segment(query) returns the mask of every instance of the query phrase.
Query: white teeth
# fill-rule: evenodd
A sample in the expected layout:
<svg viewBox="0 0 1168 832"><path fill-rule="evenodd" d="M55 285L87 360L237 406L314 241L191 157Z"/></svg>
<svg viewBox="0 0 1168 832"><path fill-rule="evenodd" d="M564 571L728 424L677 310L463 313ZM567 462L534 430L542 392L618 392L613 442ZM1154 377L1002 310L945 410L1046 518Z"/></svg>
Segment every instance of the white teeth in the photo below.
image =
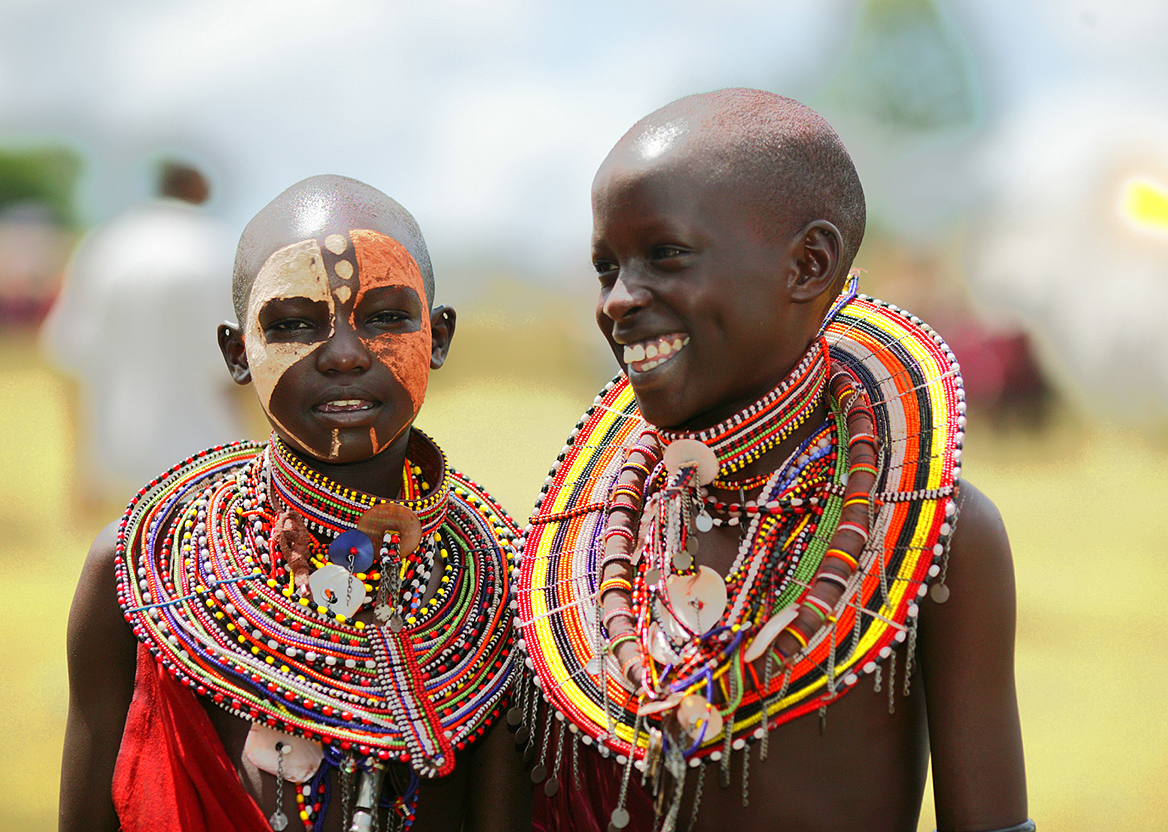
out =
<svg viewBox="0 0 1168 832"><path fill-rule="evenodd" d="M632 345L625 346L623 350L623 360L633 370L637 372L647 372L667 362L689 342L689 335L675 336L670 340L666 337L660 337Z"/></svg>
<svg viewBox="0 0 1168 832"><path fill-rule="evenodd" d="M330 402L331 405L340 407L355 406L362 404L362 400L339 400Z"/></svg>

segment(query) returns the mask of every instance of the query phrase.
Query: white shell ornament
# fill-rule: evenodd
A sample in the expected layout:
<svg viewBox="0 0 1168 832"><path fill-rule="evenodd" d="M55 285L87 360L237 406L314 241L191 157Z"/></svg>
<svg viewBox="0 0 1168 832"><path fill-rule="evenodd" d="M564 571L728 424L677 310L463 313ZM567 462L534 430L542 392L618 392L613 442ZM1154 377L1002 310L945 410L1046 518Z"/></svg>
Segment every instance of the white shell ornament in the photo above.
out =
<svg viewBox="0 0 1168 832"><path fill-rule="evenodd" d="M698 694L690 694L684 698L678 706L677 717L679 723L683 730L695 740L701 737L703 742L708 742L722 733L723 729L723 719L720 713L705 697Z"/></svg>
<svg viewBox="0 0 1168 832"><path fill-rule="evenodd" d="M311 779L319 768L323 757L323 749L319 743L281 732L259 723L253 723L245 740L244 756L259 769L275 776L281 774L284 780L296 783L304 783Z"/></svg>
<svg viewBox="0 0 1168 832"><path fill-rule="evenodd" d="M366 598L366 590L363 583L344 568L336 564L329 563L314 571L309 578L309 584L315 604L327 607L334 614L349 617L358 610Z"/></svg>
<svg viewBox="0 0 1168 832"><path fill-rule="evenodd" d="M662 630L654 621L648 626L646 638L650 655L659 663L665 665L676 663L680 660L680 656L673 650ZM666 610L665 615L669 615Z"/></svg>
<svg viewBox="0 0 1168 832"><path fill-rule="evenodd" d="M685 465L697 463L698 467L697 477L700 485L710 484L716 477L720 466L714 451L700 441L692 439L679 439L670 443L664 451L663 460L667 470L672 475Z"/></svg>
<svg viewBox="0 0 1168 832"><path fill-rule="evenodd" d="M783 629L797 617L799 607L793 603L776 613L764 623L743 653L743 661L752 662L764 654L770 645Z"/></svg>
<svg viewBox="0 0 1168 832"><path fill-rule="evenodd" d="M637 713L640 717L654 714L671 709L679 705L683 698L683 694L679 692L675 692L665 699L647 701L638 708Z"/></svg>
<svg viewBox="0 0 1168 832"><path fill-rule="evenodd" d="M704 565L691 575L671 575L667 581L667 590L674 614L686 627L699 634L704 634L718 624L724 614L728 597L724 580L714 569Z"/></svg>

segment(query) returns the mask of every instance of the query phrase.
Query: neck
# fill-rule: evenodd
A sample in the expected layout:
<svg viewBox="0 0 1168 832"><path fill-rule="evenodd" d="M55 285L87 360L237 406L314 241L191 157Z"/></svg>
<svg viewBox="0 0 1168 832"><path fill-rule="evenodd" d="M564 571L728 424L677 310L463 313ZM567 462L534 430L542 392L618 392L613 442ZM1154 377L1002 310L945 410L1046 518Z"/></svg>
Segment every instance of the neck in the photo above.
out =
<svg viewBox="0 0 1168 832"><path fill-rule="evenodd" d="M778 385L719 423L699 431L659 429L658 433L666 444L681 439L697 440L708 446L718 459L720 479L733 476L740 481L745 470L760 472L775 469L771 465L784 449L792 447L808 435L822 420L822 415L826 413L823 397L827 381L829 360L826 343L821 337L813 340L807 351Z"/></svg>

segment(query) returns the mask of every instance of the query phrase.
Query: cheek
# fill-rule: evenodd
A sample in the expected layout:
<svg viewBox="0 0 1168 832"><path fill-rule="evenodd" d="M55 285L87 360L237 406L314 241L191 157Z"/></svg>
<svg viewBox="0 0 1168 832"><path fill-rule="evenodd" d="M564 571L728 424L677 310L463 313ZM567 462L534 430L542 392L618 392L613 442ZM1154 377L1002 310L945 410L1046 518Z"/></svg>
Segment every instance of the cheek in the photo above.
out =
<svg viewBox="0 0 1168 832"><path fill-rule="evenodd" d="M369 342L369 348L390 371L408 393L414 413L418 412L424 400L428 379L431 355L431 333L429 327L425 327L416 332L397 335L386 335Z"/></svg>
<svg viewBox="0 0 1168 832"><path fill-rule="evenodd" d="M272 415L274 391L289 369L299 362L306 359L320 345L292 343L271 344L263 343L262 336L246 341L246 353L254 384L262 406L268 415Z"/></svg>

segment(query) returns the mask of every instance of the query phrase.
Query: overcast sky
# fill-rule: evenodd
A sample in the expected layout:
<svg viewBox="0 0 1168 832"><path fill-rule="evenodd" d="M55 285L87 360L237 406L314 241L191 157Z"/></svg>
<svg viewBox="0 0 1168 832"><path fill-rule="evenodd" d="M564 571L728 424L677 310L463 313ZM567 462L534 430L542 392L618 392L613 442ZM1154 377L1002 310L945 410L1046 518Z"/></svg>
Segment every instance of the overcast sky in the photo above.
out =
<svg viewBox="0 0 1168 832"><path fill-rule="evenodd" d="M308 175L334 171L364 180L397 198L419 217L437 265L476 263L550 281L587 266L589 182L609 146L639 117L680 95L727 86L759 86L814 102L846 56L860 0L726 0L722 2L599 2L317 0L4 0L0 5L0 141L10 144L56 136L89 154L81 210L88 221L101 220L145 191L144 159L172 147L203 157L219 175L217 209L235 229L284 187ZM972 58L983 114L980 131L989 131L1056 89L1117 77L1127 90L1162 90L1168 17L1160 1L961 0L942 4ZM877 169L883 155L856 152L870 197L879 205L885 188L908 187L912 206L964 200L965 185L940 182L953 167L945 154L930 164L912 164L921 181L890 185ZM924 0L880 0L884 5L919 6ZM842 133L857 148L867 137Z"/></svg>

